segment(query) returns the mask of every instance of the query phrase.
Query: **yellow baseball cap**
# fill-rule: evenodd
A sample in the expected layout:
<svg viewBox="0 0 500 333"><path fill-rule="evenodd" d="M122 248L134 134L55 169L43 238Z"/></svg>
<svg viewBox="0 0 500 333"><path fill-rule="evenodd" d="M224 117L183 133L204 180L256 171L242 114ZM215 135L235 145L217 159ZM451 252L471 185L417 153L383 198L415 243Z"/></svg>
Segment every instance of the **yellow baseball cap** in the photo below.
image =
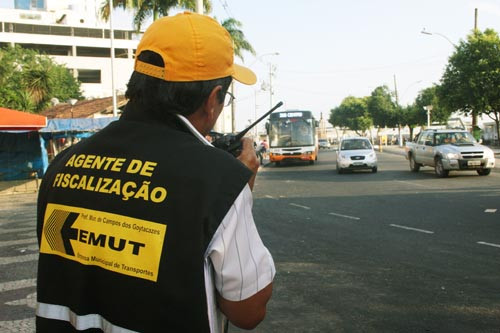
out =
<svg viewBox="0 0 500 333"><path fill-rule="evenodd" d="M204 15L188 12L161 18L153 22L145 32L137 48L134 70L143 74L168 81L178 82L211 80L229 76L244 84L251 85L256 82L256 75L249 69L234 63L234 53L232 40L228 32L216 20ZM163 57L164 67L155 66L138 60L138 55L144 51L152 51Z"/></svg>

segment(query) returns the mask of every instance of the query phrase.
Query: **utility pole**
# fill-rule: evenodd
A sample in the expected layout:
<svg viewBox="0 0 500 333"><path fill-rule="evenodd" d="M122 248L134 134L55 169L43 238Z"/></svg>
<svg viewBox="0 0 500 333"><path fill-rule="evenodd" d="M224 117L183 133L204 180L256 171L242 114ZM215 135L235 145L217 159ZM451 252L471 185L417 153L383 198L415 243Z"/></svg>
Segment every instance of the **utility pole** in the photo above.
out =
<svg viewBox="0 0 500 333"><path fill-rule="evenodd" d="M236 131L236 127L235 116L236 112L235 107L235 101L233 100L231 104L231 129L232 133L235 133ZM234 86L234 82L232 82L230 86L231 92L234 97L235 95Z"/></svg>
<svg viewBox="0 0 500 333"><path fill-rule="evenodd" d="M117 118L117 102L115 86L114 69L114 61L115 57L114 44L114 32L112 20L112 11L113 7L112 4L112 0L110 0L109 3L109 9L110 31L110 45L111 67L111 78L112 98L113 116Z"/></svg>
<svg viewBox="0 0 500 333"><path fill-rule="evenodd" d="M196 10L196 13L201 14L205 13L204 12L203 5L203 0L196 0L196 5L195 3L196 7L195 6Z"/></svg>
<svg viewBox="0 0 500 333"><path fill-rule="evenodd" d="M396 80L396 76L394 73L394 84L395 92L396 108L398 119L398 138L399 136L398 143L401 148L403 146L401 122L401 113L400 115L401 110L399 104L398 92L397 87Z"/></svg>
<svg viewBox="0 0 500 333"><path fill-rule="evenodd" d="M473 109L475 110L472 111L472 133L474 133L475 129L477 126L477 122L478 122L477 118L478 114L478 110ZM478 30L477 26L478 22L478 10L479 9L475 8L474 23L474 34L476 34Z"/></svg>
<svg viewBox="0 0 500 333"><path fill-rule="evenodd" d="M479 9L475 8L475 17L474 26L474 30L475 32L478 28L477 29L478 17L478 10Z"/></svg>

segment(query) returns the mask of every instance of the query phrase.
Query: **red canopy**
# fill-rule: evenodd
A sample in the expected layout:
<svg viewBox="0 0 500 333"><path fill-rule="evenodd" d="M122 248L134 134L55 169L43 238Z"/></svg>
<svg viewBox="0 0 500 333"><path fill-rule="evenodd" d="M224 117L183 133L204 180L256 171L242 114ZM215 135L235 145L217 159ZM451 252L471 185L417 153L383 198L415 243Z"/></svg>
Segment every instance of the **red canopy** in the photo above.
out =
<svg viewBox="0 0 500 333"><path fill-rule="evenodd" d="M47 118L43 116L32 114L25 112L18 111L0 107L0 131L5 130L35 131L47 126Z"/></svg>

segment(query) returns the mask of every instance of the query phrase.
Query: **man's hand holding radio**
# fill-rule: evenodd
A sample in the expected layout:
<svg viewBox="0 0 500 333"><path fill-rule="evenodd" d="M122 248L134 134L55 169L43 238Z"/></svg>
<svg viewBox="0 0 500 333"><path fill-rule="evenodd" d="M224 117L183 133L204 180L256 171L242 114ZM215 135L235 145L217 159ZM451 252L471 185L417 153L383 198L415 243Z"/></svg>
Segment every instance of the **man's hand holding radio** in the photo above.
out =
<svg viewBox="0 0 500 333"><path fill-rule="evenodd" d="M241 138L242 146L241 152L237 158L239 160L253 172L253 176L251 178L248 183L251 189L253 190L254 181L260 164L255 151L253 144L253 140L247 137Z"/></svg>

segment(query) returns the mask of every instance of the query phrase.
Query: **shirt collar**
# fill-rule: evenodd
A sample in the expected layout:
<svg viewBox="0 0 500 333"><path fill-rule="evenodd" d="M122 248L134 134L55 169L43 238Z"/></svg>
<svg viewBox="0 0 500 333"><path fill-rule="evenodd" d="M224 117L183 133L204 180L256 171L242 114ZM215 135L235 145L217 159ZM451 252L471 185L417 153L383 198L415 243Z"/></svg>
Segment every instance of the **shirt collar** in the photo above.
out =
<svg viewBox="0 0 500 333"><path fill-rule="evenodd" d="M189 131L203 143L206 145L210 146L214 146L192 125L188 119L183 116L179 114L176 114L176 115L187 127Z"/></svg>

